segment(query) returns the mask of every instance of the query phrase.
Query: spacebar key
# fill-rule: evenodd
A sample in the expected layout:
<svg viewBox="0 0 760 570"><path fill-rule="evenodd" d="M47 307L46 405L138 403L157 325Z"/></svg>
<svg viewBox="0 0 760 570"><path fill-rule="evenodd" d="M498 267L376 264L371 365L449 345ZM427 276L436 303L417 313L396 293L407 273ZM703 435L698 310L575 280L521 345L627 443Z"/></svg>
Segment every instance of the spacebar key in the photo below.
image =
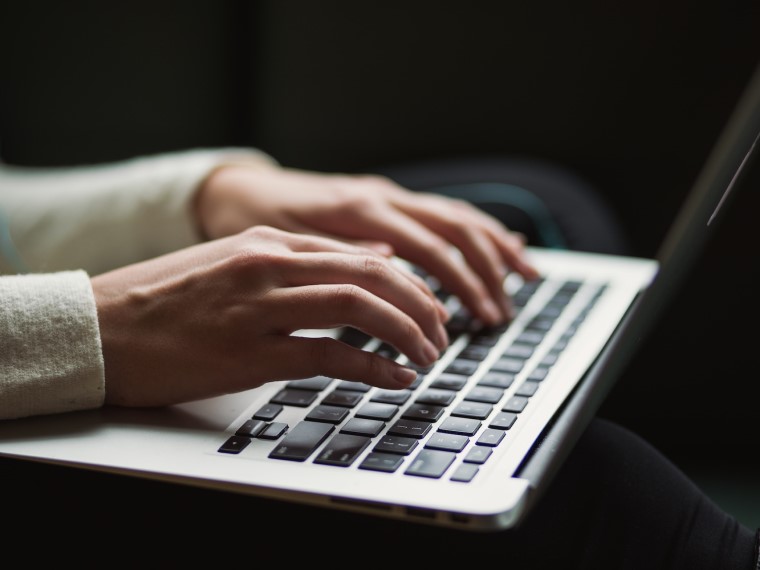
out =
<svg viewBox="0 0 760 570"><path fill-rule="evenodd" d="M273 450L269 453L269 458L297 461L305 461L328 436L335 429L334 425L320 422L302 421L289 431Z"/></svg>

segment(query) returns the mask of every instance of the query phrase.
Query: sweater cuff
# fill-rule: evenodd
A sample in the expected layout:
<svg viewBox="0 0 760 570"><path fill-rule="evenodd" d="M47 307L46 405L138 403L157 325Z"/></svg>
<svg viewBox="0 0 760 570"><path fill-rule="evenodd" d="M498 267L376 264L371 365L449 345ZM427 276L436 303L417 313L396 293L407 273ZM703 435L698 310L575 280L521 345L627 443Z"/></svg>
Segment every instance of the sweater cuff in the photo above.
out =
<svg viewBox="0 0 760 570"><path fill-rule="evenodd" d="M30 274L0 277L0 338L3 344L0 354L0 419L6 419L95 408L102 406L104 401L104 368L95 301L88 275L83 270L39 275Z"/></svg>

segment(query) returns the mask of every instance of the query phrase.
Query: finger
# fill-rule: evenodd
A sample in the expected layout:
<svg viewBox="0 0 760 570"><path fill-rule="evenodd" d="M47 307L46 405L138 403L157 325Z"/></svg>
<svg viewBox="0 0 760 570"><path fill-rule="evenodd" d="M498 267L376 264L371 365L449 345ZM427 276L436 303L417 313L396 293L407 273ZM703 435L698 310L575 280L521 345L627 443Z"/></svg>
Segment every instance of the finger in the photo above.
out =
<svg viewBox="0 0 760 570"><path fill-rule="evenodd" d="M457 259L451 252L451 244L417 220L394 208L388 208L381 211L366 212L364 219L360 221L367 231L376 234L393 245L400 256L423 268L437 278L446 290L454 294L476 315L488 324L497 324L504 319L500 310L491 298L491 294L479 276L466 264Z"/></svg>
<svg viewBox="0 0 760 570"><path fill-rule="evenodd" d="M289 334L300 329L326 329L344 326L351 326L390 344L406 355L417 364L425 366L432 364L439 356L440 350L422 328L413 318L389 302L356 285L350 284L333 285L314 285L274 289L266 294L266 304L261 317L268 324L271 331L278 334ZM429 329L433 329L433 334L437 334L437 325L424 324Z"/></svg>
<svg viewBox="0 0 760 570"><path fill-rule="evenodd" d="M428 194L425 201L396 200L400 209L432 229L445 235L459 248L464 249L467 235L456 229L464 227L487 236L493 247L499 252L499 256L508 267L529 279L538 278L538 271L527 258L525 252L525 240L523 235L508 230L499 220L465 200L456 200Z"/></svg>
<svg viewBox="0 0 760 570"><path fill-rule="evenodd" d="M266 356L255 369L255 379L261 381L301 379L319 375L362 382L382 388L399 389L407 388L417 377L416 372L382 356L355 348L332 338L312 338L290 336L277 338L266 344Z"/></svg>
<svg viewBox="0 0 760 570"><path fill-rule="evenodd" d="M504 289L504 281L507 269L500 251L483 228L474 223L468 223L467 218L463 220L461 214L457 217L452 216L453 210L448 207L438 212L428 211L421 215L420 221L433 232L443 237L460 250L465 260L484 283L493 301L499 306L503 319L511 318L511 303Z"/></svg>
<svg viewBox="0 0 760 570"><path fill-rule="evenodd" d="M360 254L350 255L321 251L299 256L297 263L290 263L281 269L284 280L281 284L291 286L351 283L359 286L392 303L424 326L426 332L441 350L448 345L448 337L441 322L449 319L448 312L421 277L385 258Z"/></svg>

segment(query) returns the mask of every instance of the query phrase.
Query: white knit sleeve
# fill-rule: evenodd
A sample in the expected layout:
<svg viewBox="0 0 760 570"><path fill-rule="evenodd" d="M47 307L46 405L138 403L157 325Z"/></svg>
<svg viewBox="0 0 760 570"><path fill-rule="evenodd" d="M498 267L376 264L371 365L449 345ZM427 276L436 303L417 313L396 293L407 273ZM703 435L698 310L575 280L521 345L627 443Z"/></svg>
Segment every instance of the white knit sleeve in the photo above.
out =
<svg viewBox="0 0 760 570"><path fill-rule="evenodd" d="M95 302L88 276L83 270L40 275L0 276L0 419L6 419L87 409L101 406L104 400L104 370Z"/></svg>
<svg viewBox="0 0 760 570"><path fill-rule="evenodd" d="M184 151L139 158L104 165L67 168L26 168L0 165L0 213L7 225L8 240L14 245L14 255L25 267L8 269L7 254L5 268L0 261L0 272L52 272L64 270L83 269L92 275L156 256L197 243L200 239L192 214L192 197L202 181L217 167L225 164L242 163L263 167L277 164L268 155L255 149L221 148Z"/></svg>

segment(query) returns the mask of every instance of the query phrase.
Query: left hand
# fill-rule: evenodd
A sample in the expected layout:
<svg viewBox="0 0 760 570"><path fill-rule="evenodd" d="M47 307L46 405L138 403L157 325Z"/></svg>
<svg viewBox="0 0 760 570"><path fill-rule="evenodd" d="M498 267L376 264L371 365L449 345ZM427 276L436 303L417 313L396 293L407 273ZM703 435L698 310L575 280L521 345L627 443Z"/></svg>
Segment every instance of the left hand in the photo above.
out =
<svg viewBox="0 0 760 570"><path fill-rule="evenodd" d="M199 191L196 202L197 220L206 237L213 239L235 234L254 225L266 225L292 232L324 236L371 247L387 255L397 255L421 267L438 279L446 290L456 295L473 314L489 326L510 319L511 305L502 285L507 272L513 269L529 280L538 277L538 272L525 257L523 236L510 231L494 218L467 202L430 193L412 192L383 177L372 175L327 174L275 167L259 169L241 165L219 167L209 176ZM452 255L451 246L456 247L463 256Z"/></svg>

